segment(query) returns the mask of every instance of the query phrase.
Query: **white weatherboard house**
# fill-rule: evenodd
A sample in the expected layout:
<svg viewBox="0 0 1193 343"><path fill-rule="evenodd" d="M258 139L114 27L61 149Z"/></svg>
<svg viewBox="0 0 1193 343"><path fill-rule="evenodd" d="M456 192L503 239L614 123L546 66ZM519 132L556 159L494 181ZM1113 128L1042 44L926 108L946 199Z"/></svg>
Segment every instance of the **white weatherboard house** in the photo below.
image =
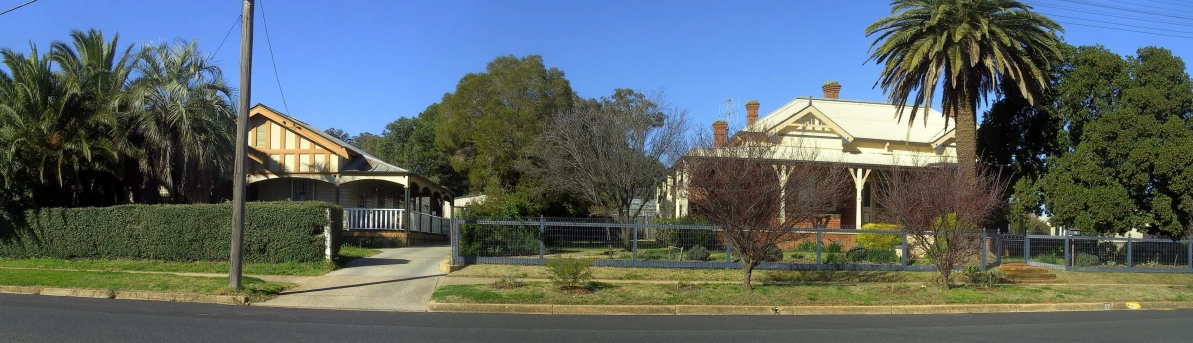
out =
<svg viewBox="0 0 1193 343"><path fill-rule="evenodd" d="M264 201L292 200L297 201L316 200L338 204L345 209L345 230L401 230L440 233L446 233L447 221L440 219L450 216L452 197L445 188L403 168L388 163L301 121L265 106L259 104L250 109L249 156L249 199Z"/></svg>
<svg viewBox="0 0 1193 343"><path fill-rule="evenodd" d="M815 153L777 154L781 160L776 162L776 182L784 184L788 181L783 166L807 161L807 157L819 162L839 163L845 165L854 181L855 199L833 213L825 213L828 228L859 228L864 224L874 221L873 214L878 205L873 186L877 178L883 177L884 171L896 166L922 166L934 163L956 163L954 121L935 110L921 108L910 128L906 116L902 120L895 118L897 107L888 103L839 99L840 85L834 82L823 85L824 97L798 97L761 118L758 117L759 102L753 101L747 103L747 125L735 135L762 133L790 150L814 149ZM688 181L682 167L677 167L661 188L659 194L659 211L665 216L675 217L688 215ZM734 137L727 137L727 123L721 121L713 124L715 145L723 145ZM911 113L909 106L903 115Z"/></svg>

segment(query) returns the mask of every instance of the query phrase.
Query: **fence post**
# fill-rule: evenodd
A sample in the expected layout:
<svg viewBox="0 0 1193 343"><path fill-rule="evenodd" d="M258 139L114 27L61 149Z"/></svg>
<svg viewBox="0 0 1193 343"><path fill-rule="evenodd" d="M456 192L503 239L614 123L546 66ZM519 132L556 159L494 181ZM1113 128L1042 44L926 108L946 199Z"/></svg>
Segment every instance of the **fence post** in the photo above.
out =
<svg viewBox="0 0 1193 343"><path fill-rule="evenodd" d="M1127 254L1127 268L1129 269L1133 268L1133 264L1132 241L1132 237L1128 234L1126 246Z"/></svg>
<svg viewBox="0 0 1193 343"><path fill-rule="evenodd" d="M545 247L544 243L545 233L545 221L544 217L540 214L540 219L539 252L539 256L540 262L544 262L544 253Z"/></svg>
<svg viewBox="0 0 1193 343"><path fill-rule="evenodd" d="M816 264L822 264L822 255L821 257L822 251L822 233L820 229L815 229L816 231L817 246L816 247Z"/></svg>
<svg viewBox="0 0 1193 343"><path fill-rule="evenodd" d="M1073 259L1071 255L1072 250L1071 245L1071 236L1066 235L1064 239L1064 255L1065 255L1063 260L1065 265L1064 266L1064 270L1068 271L1072 270L1070 266L1072 265Z"/></svg>
<svg viewBox="0 0 1193 343"><path fill-rule="evenodd" d="M463 263L461 255L460 257L459 242L459 224L457 219L453 219L451 228L452 232L451 238L452 248L453 263Z"/></svg>
<svg viewBox="0 0 1193 343"><path fill-rule="evenodd" d="M996 265L1002 265L1002 255L1004 247L1003 245L1004 243L1001 232L996 232L995 239L995 248L996 246L995 253L996 253L995 260Z"/></svg>
<svg viewBox="0 0 1193 343"><path fill-rule="evenodd" d="M728 232L726 231L725 241L726 247L726 263L732 263L732 249L731 242L728 235Z"/></svg>
<svg viewBox="0 0 1193 343"><path fill-rule="evenodd" d="M902 254L901 258L902 266L906 267L908 264L908 257L909 253L908 244L908 238L907 233L904 229L902 232Z"/></svg>
<svg viewBox="0 0 1193 343"><path fill-rule="evenodd" d="M987 270L988 268L987 258L988 242L988 231L983 233L981 241L981 262L982 270Z"/></svg>
<svg viewBox="0 0 1193 343"><path fill-rule="evenodd" d="M632 236L632 255L633 265L636 266L638 265L638 241L639 225L636 219L633 221Z"/></svg>
<svg viewBox="0 0 1193 343"><path fill-rule="evenodd" d="M1190 238L1187 242L1188 257L1187 261L1189 269L1193 270L1193 237L1188 237Z"/></svg>
<svg viewBox="0 0 1193 343"><path fill-rule="evenodd" d="M1026 265L1030 265L1030 238L1029 234L1025 233L1024 236L1024 264Z"/></svg>

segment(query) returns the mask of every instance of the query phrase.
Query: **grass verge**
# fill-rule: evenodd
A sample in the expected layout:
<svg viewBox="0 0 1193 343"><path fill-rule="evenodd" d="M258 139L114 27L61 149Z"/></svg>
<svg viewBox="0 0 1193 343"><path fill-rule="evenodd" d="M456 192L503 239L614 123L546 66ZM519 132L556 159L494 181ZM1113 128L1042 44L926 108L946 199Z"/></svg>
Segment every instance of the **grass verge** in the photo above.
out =
<svg viewBox="0 0 1193 343"><path fill-rule="evenodd" d="M120 271L166 272L179 273L211 273L224 274L228 273L229 267L227 262L209 261L180 262L170 261L134 260L70 259L46 258L34 258L32 259L0 259L0 268L22 268L52 270ZM244 274L257 275L318 276L333 270L325 263L320 262L302 263L287 262L289 263L244 263L243 268ZM340 264L353 260L378 254L380 250L345 245L340 248Z"/></svg>
<svg viewBox="0 0 1193 343"><path fill-rule="evenodd" d="M99 289L118 291L151 291L185 293L194 293L210 295L248 295L252 301L262 301L273 297L294 284L274 282L267 282L256 278L246 277L242 279L242 291L232 291L227 288L228 279L219 277L187 276L164 274L55 270L26 270L0 269L0 285L13 286L30 286Z"/></svg>
<svg viewBox="0 0 1193 343"><path fill-rule="evenodd" d="M359 246L345 244L341 246L339 253L339 263L342 265L356 259L368 257L376 255L380 253L380 250L361 247Z"/></svg>
<svg viewBox="0 0 1193 343"><path fill-rule="evenodd" d="M436 302L461 303L603 305L787 305L910 305L933 304L1009 304L1123 301L1193 301L1193 286L1159 286L1141 285L1128 288L1111 286L1083 285L1043 286L1007 285L989 288L962 287L945 290L930 286L898 285L772 285L757 286L753 291L743 291L739 285L723 284L644 284L640 283L616 284L600 283L589 292L562 291L548 282L531 282L520 288L499 289L490 285L452 285L440 287L432 296Z"/></svg>

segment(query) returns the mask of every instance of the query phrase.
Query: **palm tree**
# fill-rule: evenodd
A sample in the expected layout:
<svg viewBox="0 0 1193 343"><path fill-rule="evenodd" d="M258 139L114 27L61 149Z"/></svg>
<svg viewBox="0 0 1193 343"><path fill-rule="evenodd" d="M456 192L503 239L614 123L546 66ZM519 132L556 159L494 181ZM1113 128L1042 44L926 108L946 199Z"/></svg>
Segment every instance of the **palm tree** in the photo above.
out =
<svg viewBox="0 0 1193 343"><path fill-rule="evenodd" d="M132 105L128 90L137 57L131 44L121 48L119 44L119 34L115 35L110 42L105 39L102 31L92 29L86 32L74 29L70 34L71 44L60 41L51 42L51 59L61 70L64 86L74 92L87 94L88 103L82 104L83 110L117 120L116 129L109 132L114 148L119 155L119 162L109 172L89 173L98 182L91 182L99 189L89 193L107 195L106 200L124 203L128 201L134 183L139 179L136 174L136 161L141 153L139 147L129 142L124 133L128 132L128 120Z"/></svg>
<svg viewBox="0 0 1193 343"><path fill-rule="evenodd" d="M180 41L148 47L141 51L139 60L135 67L140 76L131 87L136 104L129 125L133 142L143 147L144 151L140 160L140 167L154 183L159 184L169 190L174 202L207 202L217 182L228 178L228 173L232 168L231 154L226 153L233 150L235 110L232 106L232 89L224 83L221 69L212 63L210 56L203 55L195 42Z"/></svg>
<svg viewBox="0 0 1193 343"><path fill-rule="evenodd" d="M89 170L108 170L117 157L110 137L116 123L112 116L86 110L94 95L68 86L60 75L53 71L49 54L41 55L33 45L27 56L8 49L0 50L0 56L12 75L0 74L0 114L0 145L4 160L9 161L3 173L9 183L20 177L34 178L40 184L56 184L60 191L55 194L42 194L55 198L48 202L62 204L73 204L73 199L67 196L78 192L76 188L79 172Z"/></svg>
<svg viewBox="0 0 1193 343"><path fill-rule="evenodd" d="M1032 102L1046 85L1052 64L1061 58L1059 32L1063 33L1062 27L1051 19L1031 11L1031 7L1015 0L893 0L892 14L875 22L865 29L867 37L876 35L871 47L872 54L867 61L885 65L876 86L880 85L892 103L898 106L897 117L900 121L909 102L913 105L908 116L909 127L920 107L931 106L939 82L942 87L941 102L944 114L956 118L956 139L958 163L966 173L975 171L976 156L975 145L977 103L995 89L997 83L1012 82L1025 99Z"/></svg>

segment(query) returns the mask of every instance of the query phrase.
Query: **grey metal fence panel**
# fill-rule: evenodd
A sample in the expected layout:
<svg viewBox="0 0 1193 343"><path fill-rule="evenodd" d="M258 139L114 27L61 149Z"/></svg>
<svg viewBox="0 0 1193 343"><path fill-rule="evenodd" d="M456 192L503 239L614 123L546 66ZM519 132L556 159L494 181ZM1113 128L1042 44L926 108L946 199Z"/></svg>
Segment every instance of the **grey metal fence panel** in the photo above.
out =
<svg viewBox="0 0 1193 343"><path fill-rule="evenodd" d="M455 222L452 238L456 261L467 263L540 264L551 258L583 258L592 260L594 265L607 266L678 268L740 268L725 232L717 227L704 225L661 225L651 221L636 221L629 223L617 223L607 220L580 219L536 218L532 220L460 220ZM901 231L808 228L791 231L775 249L770 261L759 265L759 269L784 270L871 270L878 271L911 270L927 271L935 270L934 266L920 262L905 233ZM986 255L982 254L976 264L987 265Z"/></svg>
<svg viewBox="0 0 1193 343"><path fill-rule="evenodd" d="M998 238L998 259L1001 263L1024 262L1029 265L1062 270L1093 272L1148 272L1181 273L1193 272L1193 253L1188 240L1177 241L1166 239L1144 239L1128 237L1059 236L1002 234Z"/></svg>

